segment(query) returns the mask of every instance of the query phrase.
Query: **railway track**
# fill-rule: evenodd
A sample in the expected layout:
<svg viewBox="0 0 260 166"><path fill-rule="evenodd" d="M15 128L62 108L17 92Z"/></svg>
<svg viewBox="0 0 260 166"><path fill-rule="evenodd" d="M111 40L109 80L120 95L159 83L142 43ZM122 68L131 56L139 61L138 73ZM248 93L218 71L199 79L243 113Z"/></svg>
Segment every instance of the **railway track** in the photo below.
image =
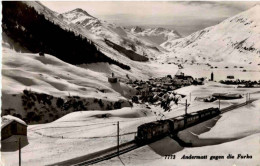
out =
<svg viewBox="0 0 260 166"><path fill-rule="evenodd" d="M107 160L112 158L123 154L138 148L141 146L139 146L133 142L132 144L133 145L126 148L119 150L119 152L116 152L118 151L102 156L101 156L97 158L92 159L79 163L72 165L73 166L83 166L92 165L102 161Z"/></svg>
<svg viewBox="0 0 260 166"><path fill-rule="evenodd" d="M250 100L246 102L238 104L236 104L226 107L222 109L220 109L221 113L224 113L235 109L246 105L250 103L251 103L257 99L253 99L251 100Z"/></svg>

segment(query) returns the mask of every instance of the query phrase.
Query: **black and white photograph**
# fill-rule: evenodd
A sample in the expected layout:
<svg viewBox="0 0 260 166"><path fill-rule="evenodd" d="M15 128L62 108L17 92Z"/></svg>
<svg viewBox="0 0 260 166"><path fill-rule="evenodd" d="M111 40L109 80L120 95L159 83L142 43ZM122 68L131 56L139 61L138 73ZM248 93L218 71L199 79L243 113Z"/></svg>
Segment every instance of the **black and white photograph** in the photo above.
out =
<svg viewBox="0 0 260 166"><path fill-rule="evenodd" d="M1 153L0 166L85 166L89 165L104 166L260 166L260 1L97 1L74 1L1 1L1 82Z"/></svg>

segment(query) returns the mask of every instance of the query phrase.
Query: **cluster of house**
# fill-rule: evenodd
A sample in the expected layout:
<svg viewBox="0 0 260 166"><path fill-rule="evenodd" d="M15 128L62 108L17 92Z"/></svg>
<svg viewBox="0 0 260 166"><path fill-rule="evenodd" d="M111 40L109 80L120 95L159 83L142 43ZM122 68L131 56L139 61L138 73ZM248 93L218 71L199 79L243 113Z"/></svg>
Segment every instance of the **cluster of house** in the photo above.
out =
<svg viewBox="0 0 260 166"><path fill-rule="evenodd" d="M230 85L239 85L238 88L259 88L260 86L260 80L258 81L242 80L236 79L238 80L232 80L228 79L230 80L221 80L220 83Z"/></svg>
<svg viewBox="0 0 260 166"><path fill-rule="evenodd" d="M193 77L184 75L184 73L180 73L182 74L176 75L173 77L170 75L160 78L150 78L148 81L136 80L135 81L129 80L128 84L135 88L137 90L137 94L132 99L132 101L136 103L141 102L145 103L143 102L156 103L161 104L167 102L167 103L172 101L176 103L176 105L178 101L181 97L185 97L177 94L173 91L179 88L184 86L188 86L193 84L200 85L198 84L203 84L204 79L193 79Z"/></svg>

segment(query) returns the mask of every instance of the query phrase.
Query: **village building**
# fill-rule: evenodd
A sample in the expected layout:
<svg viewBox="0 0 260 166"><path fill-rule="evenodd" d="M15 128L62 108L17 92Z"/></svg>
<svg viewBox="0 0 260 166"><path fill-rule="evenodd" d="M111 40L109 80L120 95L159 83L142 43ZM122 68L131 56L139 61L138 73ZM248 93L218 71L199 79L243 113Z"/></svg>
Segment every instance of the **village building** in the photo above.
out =
<svg viewBox="0 0 260 166"><path fill-rule="evenodd" d="M27 136L27 124L22 120L16 117L9 115L7 115L2 117L1 132L1 140L3 140L8 138L14 135L20 135Z"/></svg>
<svg viewBox="0 0 260 166"><path fill-rule="evenodd" d="M232 75L229 75L228 74L227 79L233 79L236 78Z"/></svg>
<svg viewBox="0 0 260 166"><path fill-rule="evenodd" d="M214 73L212 71L211 76L211 81L214 81Z"/></svg>
<svg viewBox="0 0 260 166"><path fill-rule="evenodd" d="M191 85L192 84L194 79L193 78L192 76L185 76L184 73L180 73L179 75L175 75L174 79L174 83L176 84Z"/></svg>
<svg viewBox="0 0 260 166"><path fill-rule="evenodd" d="M112 73L112 77L108 77L108 82L113 83L117 83L118 82L118 78L114 76L114 73Z"/></svg>
<svg viewBox="0 0 260 166"><path fill-rule="evenodd" d="M172 101L176 102L179 100L175 95L170 97L166 97L166 96L171 94L175 90L183 86L188 86L193 84L196 85L203 84L204 78L201 79L201 83L198 83L198 79L197 81L194 80L192 76L184 75L184 73L179 73L181 74L177 74L173 77L169 75L165 76L166 77L154 78L150 78L150 79L146 81L141 80L137 80L130 82L127 83L137 90L136 95L132 99L133 102L138 103L139 101L144 102L148 102L152 103L159 104L166 101ZM165 96L163 95L168 94Z"/></svg>
<svg viewBox="0 0 260 166"><path fill-rule="evenodd" d="M201 78L195 78L194 84L197 85L203 85L205 80L207 79L203 77Z"/></svg>

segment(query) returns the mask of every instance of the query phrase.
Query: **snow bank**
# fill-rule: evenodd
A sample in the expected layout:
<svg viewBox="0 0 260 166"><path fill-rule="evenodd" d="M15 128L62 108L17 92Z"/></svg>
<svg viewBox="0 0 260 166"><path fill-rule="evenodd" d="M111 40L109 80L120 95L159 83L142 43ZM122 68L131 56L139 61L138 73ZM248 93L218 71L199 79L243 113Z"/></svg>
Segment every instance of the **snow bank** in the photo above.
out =
<svg viewBox="0 0 260 166"><path fill-rule="evenodd" d="M99 111L97 110L93 111L89 111L85 112L85 111L76 112L68 114L57 120L54 122L60 122L74 120L84 120L88 118L94 117L99 118L110 118L114 117L125 118L135 118L151 116L153 115L148 109L142 108L121 108L123 109L119 109L110 111ZM104 115L103 117L101 116Z"/></svg>
<svg viewBox="0 0 260 166"><path fill-rule="evenodd" d="M251 104L223 114L216 124L216 126L209 131L200 135L199 138L203 139L206 138L238 138L247 136L256 133L260 132L260 100L257 100Z"/></svg>
<svg viewBox="0 0 260 166"><path fill-rule="evenodd" d="M258 156L260 155L259 148L259 144L260 146L259 140L260 134L256 134L249 136L239 140L218 145L192 148L185 148L174 154L176 159L165 159L165 156L159 155L152 150L149 146L145 146L138 149L130 152L126 154L121 155L120 158L115 158L99 163L95 164L99 166L109 165L118 166L123 164L126 165L145 165L154 166L161 165L170 166L174 165L179 166L220 166L218 165L225 166L237 165L239 166L245 165L256 166L259 164L260 160ZM207 156L207 159L181 159L183 155L190 156L190 155L195 156ZM248 155L252 156L252 159L237 159L238 154L244 155ZM224 156L224 159L218 159L214 158L210 159L212 156ZM234 159L227 159L227 156L230 154L234 155ZM167 146L167 141L165 143ZM170 146L167 148L170 149Z"/></svg>

